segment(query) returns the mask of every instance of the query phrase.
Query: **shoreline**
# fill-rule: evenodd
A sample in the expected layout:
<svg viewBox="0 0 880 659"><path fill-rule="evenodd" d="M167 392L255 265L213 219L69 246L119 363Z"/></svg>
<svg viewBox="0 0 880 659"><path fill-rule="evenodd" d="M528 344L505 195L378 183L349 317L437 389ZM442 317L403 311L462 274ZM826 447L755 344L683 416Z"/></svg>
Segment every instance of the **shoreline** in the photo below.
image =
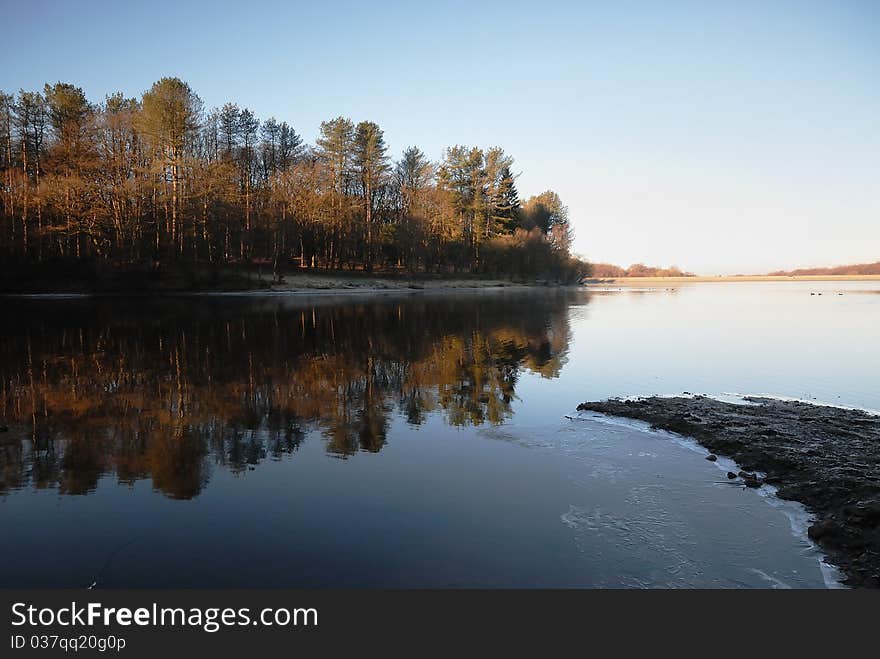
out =
<svg viewBox="0 0 880 659"><path fill-rule="evenodd" d="M640 286L666 284L711 283L760 282L809 282L880 281L880 275L809 275L787 276L763 275L726 275L720 276L664 277L628 277L606 278L589 278L584 280L584 285L588 287L623 286Z"/></svg>
<svg viewBox="0 0 880 659"><path fill-rule="evenodd" d="M566 287L565 284L548 283L543 281L523 282L494 278L438 277L364 275L321 274L304 273L287 276L281 283L263 280L259 280L261 284L266 284L266 288L257 288L251 292L275 294L334 294L437 291L522 289Z"/></svg>
<svg viewBox="0 0 880 659"><path fill-rule="evenodd" d="M846 586L880 588L880 418L865 411L803 402L747 396L742 403L731 403L703 396L683 397L654 397L636 399L614 399L581 403L577 409L646 422L654 428L692 439L715 455L731 458L742 468L738 474L727 474L731 482L754 488L764 483L775 487L778 498L800 502L814 516L807 534L825 553L829 562L841 570Z"/></svg>
<svg viewBox="0 0 880 659"><path fill-rule="evenodd" d="M701 283L771 282L823 282L880 281L880 275L797 276L793 277L769 276L667 277L633 277L584 280L580 283L557 283L544 280L522 281L494 278L383 274L309 273L284 273L282 282L273 281L271 276L254 273L233 279L225 279L217 285L180 286L159 281L156 285L124 287L57 286L52 288L29 290L0 289L0 298L152 297L196 295L309 295L407 293L477 290L528 290L552 288L560 289L602 290L611 287L627 288L652 287Z"/></svg>
<svg viewBox="0 0 880 659"><path fill-rule="evenodd" d="M585 286L574 284L561 284L537 282L530 283L490 280L437 280L429 283L421 282L395 282L387 280L357 284L337 280L307 283L291 282L246 288L234 288L146 289L74 290L0 292L0 299L59 299L140 297L149 298L199 296L265 296L269 297L294 296L341 296L348 295L365 296L389 294L454 293L469 292L519 292L551 289L586 290Z"/></svg>
<svg viewBox="0 0 880 659"><path fill-rule="evenodd" d="M256 272L227 275L217 282L204 281L185 284L174 278L160 279L145 285L129 285L110 282L78 282L74 285L65 284L0 289L0 298L58 298L97 297L162 297L196 295L310 295L408 293L477 290L522 290L572 288L584 289L584 285L573 283L568 284L538 279L529 281L463 275L457 276L348 273L332 272L311 272L281 273L281 282L268 274Z"/></svg>

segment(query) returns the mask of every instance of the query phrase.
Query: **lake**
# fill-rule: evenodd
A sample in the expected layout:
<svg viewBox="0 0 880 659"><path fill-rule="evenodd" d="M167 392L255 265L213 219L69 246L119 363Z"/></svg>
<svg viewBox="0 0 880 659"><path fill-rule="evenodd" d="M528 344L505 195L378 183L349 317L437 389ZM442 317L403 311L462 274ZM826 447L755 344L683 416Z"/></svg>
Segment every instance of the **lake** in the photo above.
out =
<svg viewBox="0 0 880 659"><path fill-rule="evenodd" d="M807 517L799 506L724 482L725 461L713 465L697 445L632 423L575 415L577 403L608 397L689 392L715 395L764 394L880 410L880 281L863 282L693 283L641 289L545 289L361 295L203 295L155 299L9 298L2 300L4 322L0 328L0 414L9 431L0 434L0 523L4 535L0 587L817 587L834 586L834 575L804 533Z"/></svg>

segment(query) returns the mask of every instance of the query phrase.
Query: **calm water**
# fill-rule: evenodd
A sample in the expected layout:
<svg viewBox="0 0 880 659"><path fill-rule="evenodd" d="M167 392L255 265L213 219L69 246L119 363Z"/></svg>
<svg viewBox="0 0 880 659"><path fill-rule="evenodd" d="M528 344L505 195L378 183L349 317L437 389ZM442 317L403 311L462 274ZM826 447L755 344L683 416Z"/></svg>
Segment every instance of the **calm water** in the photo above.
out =
<svg viewBox="0 0 880 659"><path fill-rule="evenodd" d="M568 418L580 401L621 395L681 393L766 393L880 410L880 282L844 283L714 283L642 290L428 293L367 298L226 296L158 300L4 300L0 344L0 414L10 431L0 434L0 524L3 534L0 586L209 587L389 586L822 587L828 582L814 547L803 538L803 511L759 492L731 487L701 449L632 424Z"/></svg>

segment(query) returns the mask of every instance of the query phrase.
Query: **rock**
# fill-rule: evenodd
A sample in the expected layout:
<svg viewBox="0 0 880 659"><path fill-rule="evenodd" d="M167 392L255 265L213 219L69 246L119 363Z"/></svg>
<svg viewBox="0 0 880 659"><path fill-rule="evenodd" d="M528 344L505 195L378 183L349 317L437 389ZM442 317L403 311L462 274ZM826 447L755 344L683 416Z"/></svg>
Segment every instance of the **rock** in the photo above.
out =
<svg viewBox="0 0 880 659"><path fill-rule="evenodd" d="M734 473L729 471L727 473L727 478L732 480L733 479L734 479L738 476Z"/></svg>
<svg viewBox="0 0 880 659"><path fill-rule="evenodd" d="M816 522L808 528L808 535L812 540L817 541L824 539L829 539L839 535L841 531L839 524L833 520L829 519Z"/></svg>
<svg viewBox="0 0 880 659"><path fill-rule="evenodd" d="M880 520L880 501L859 501L855 504L844 508L844 511L857 522L875 522Z"/></svg>
<svg viewBox="0 0 880 659"><path fill-rule="evenodd" d="M709 454L706 458L707 461L714 462L718 460L717 456L713 454Z"/></svg>
<svg viewBox="0 0 880 659"><path fill-rule="evenodd" d="M755 474L743 471L741 471L737 474L743 479L744 484L748 487L753 488L758 488L761 484L760 480Z"/></svg>

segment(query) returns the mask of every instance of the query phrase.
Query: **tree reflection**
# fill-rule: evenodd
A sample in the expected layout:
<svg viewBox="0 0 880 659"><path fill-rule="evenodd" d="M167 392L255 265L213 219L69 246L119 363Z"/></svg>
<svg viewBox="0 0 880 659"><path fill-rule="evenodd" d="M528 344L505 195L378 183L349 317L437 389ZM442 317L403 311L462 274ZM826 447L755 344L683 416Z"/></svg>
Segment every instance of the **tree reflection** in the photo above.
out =
<svg viewBox="0 0 880 659"><path fill-rule="evenodd" d="M113 477L125 485L150 478L155 489L172 498L193 498L207 485L213 467L241 473L268 459L279 460L296 452L309 432L319 432L330 455L345 458L359 451L377 453L387 444L392 421L397 415L411 425L423 424L431 414L441 414L452 425L499 424L512 415L517 382L524 369L552 379L560 373L568 348L567 300L562 293L536 296L473 296L314 302L267 298L252 300L214 298L141 301L12 302L6 306L17 321L0 328L0 412L11 430L0 434L0 493L21 487L52 488L69 495L93 492L102 478Z"/></svg>

